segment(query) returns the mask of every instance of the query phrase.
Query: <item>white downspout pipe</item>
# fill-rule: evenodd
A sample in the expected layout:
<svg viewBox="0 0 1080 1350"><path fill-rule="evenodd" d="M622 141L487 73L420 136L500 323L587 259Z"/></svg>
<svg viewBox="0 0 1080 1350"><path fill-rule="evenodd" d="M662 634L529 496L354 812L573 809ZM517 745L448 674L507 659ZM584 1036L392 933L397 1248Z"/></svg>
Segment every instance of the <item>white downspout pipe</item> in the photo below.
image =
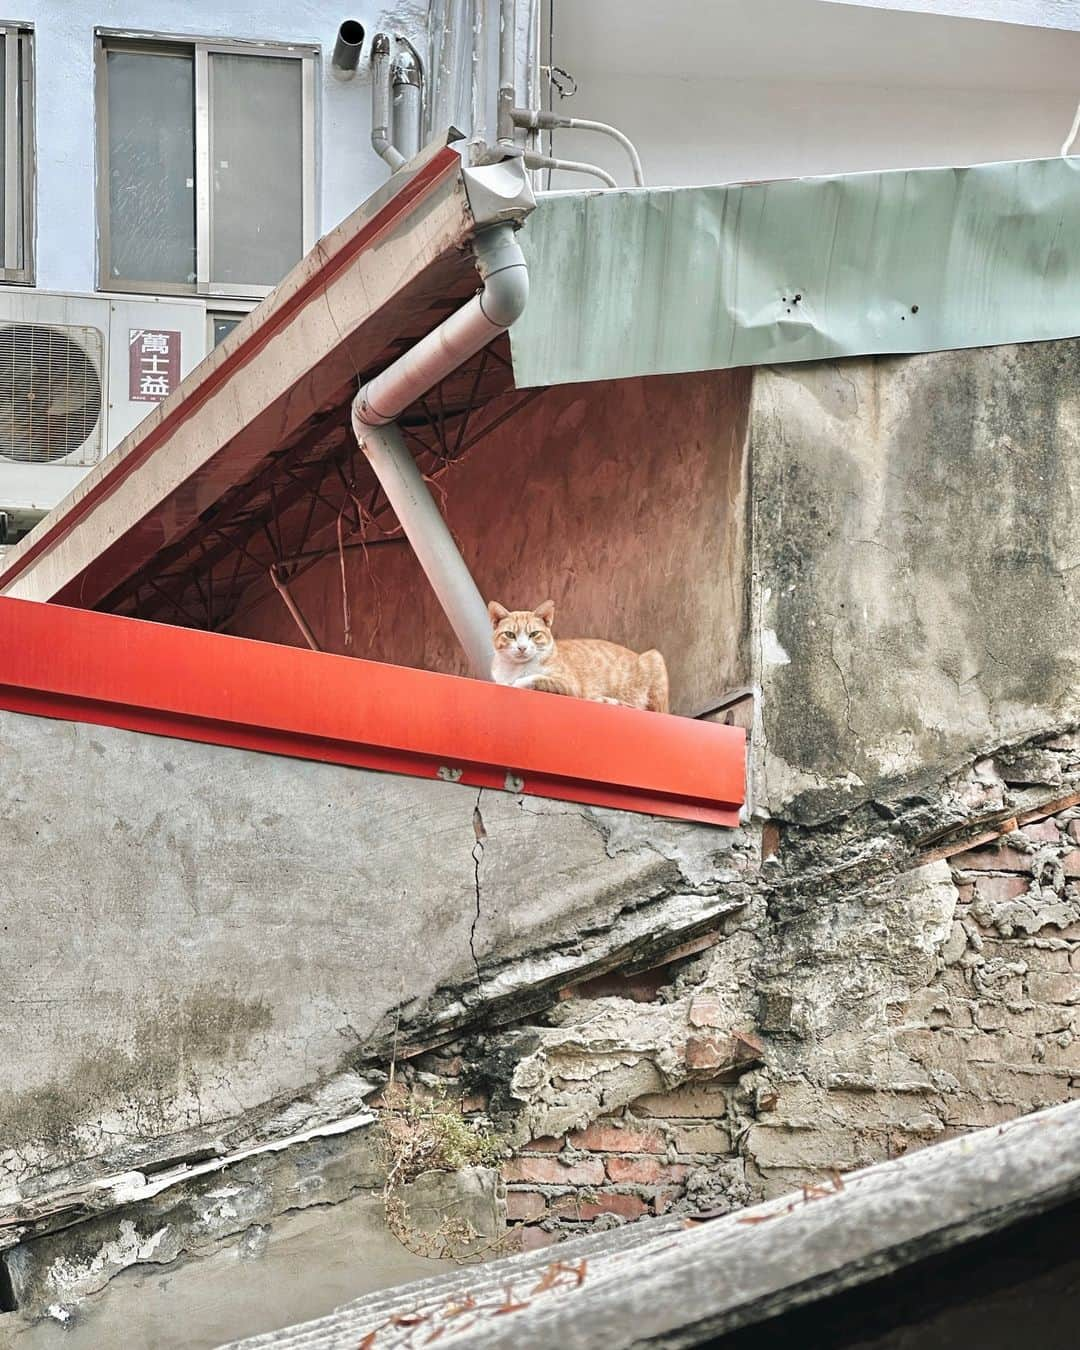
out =
<svg viewBox="0 0 1080 1350"><path fill-rule="evenodd" d="M372 43L372 120L371 143L376 152L390 165L392 172L400 167L407 161L392 142L391 87L391 43L388 34L378 33Z"/></svg>
<svg viewBox="0 0 1080 1350"><path fill-rule="evenodd" d="M528 295L528 271L511 224L501 223L478 232L472 244L483 286L481 291L392 364L360 388L352 406L352 424L358 440L478 678L491 679L491 624L483 599L424 480L393 419L510 326L524 309Z"/></svg>
<svg viewBox="0 0 1080 1350"><path fill-rule="evenodd" d="M514 125L512 113L517 101L516 60L516 0L500 0L499 9L500 27L497 105L497 142L505 149L512 149L514 142Z"/></svg>
<svg viewBox="0 0 1080 1350"><path fill-rule="evenodd" d="M423 79L421 63L416 50L407 39L397 36L397 52L392 62L390 79L392 112L391 117L394 148L408 161L419 152L422 142L422 91Z"/></svg>

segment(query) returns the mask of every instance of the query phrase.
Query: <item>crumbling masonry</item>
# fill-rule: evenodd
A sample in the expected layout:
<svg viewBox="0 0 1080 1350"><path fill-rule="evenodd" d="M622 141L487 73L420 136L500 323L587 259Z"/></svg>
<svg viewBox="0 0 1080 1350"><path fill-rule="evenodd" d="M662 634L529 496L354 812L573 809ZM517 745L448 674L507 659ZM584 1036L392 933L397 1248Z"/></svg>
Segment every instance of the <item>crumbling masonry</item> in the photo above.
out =
<svg viewBox="0 0 1080 1350"><path fill-rule="evenodd" d="M756 692L739 711L752 729L751 817L731 832L438 782L407 779L14 714L0 714L0 914L5 927L0 1120L0 1335L19 1350L83 1350L134 1326L156 1347L203 1345L318 1313L369 1288L433 1268L401 1250L380 1222L379 1102L388 1078L456 1100L507 1140L503 1167L423 1180L411 1206L421 1228L447 1208L465 1212L484 1242L542 1246L569 1232L662 1212L728 1208L1076 1095L1080 1069L1075 1023L1080 1002L1080 571L1071 485L1080 480L1080 343L1063 343L754 371L748 418L744 511L747 684Z"/></svg>
<svg viewBox="0 0 1080 1350"><path fill-rule="evenodd" d="M825 830L768 829L763 867L736 843L731 852L746 898L703 951L644 973L597 979L570 989L545 1016L416 1061L419 1083L456 1075L467 1105L490 1113L511 1132L520 1149L503 1167L509 1215L526 1247L542 1245L591 1221L611 1222L674 1209L727 1208L784 1192L957 1133L1002 1121L1074 1096L1080 1075L1075 1023L1080 1015L1080 736L1072 733L978 762L941 788L870 805Z"/></svg>

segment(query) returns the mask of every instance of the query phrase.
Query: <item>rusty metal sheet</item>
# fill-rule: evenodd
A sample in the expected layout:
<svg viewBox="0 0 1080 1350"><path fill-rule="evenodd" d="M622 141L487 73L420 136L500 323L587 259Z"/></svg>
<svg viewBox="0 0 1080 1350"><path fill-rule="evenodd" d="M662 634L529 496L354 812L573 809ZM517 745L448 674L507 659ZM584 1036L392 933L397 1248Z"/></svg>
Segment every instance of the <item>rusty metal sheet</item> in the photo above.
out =
<svg viewBox="0 0 1080 1350"><path fill-rule="evenodd" d="M531 302L510 333L515 376L519 387L882 353L906 353L1080 336L1080 157L703 187L562 193L544 197L520 237L531 271Z"/></svg>

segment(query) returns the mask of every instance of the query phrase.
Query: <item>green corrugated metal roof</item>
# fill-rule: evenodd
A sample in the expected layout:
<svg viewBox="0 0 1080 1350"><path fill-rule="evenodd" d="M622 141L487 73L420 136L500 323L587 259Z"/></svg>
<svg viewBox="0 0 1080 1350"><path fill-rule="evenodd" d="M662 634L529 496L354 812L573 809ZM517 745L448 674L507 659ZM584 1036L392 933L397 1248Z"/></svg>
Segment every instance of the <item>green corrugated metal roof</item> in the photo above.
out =
<svg viewBox="0 0 1080 1350"><path fill-rule="evenodd" d="M1080 336L1080 159L1057 158L954 168L895 171L728 186L586 192L544 197L519 237L531 267L531 299L510 333L516 381L527 386L876 353L902 353Z"/></svg>

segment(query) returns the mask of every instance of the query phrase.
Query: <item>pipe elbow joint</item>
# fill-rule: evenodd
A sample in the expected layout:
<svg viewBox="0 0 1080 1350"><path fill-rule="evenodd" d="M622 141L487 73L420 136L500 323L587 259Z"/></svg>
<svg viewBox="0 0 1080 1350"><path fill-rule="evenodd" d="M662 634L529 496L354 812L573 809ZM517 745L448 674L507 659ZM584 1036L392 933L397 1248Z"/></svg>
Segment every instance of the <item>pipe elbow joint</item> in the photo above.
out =
<svg viewBox="0 0 1080 1350"><path fill-rule="evenodd" d="M529 294L529 279L527 267L523 260L488 276L480 298L480 306L486 318L495 326L502 329L509 328L525 309Z"/></svg>
<svg viewBox="0 0 1080 1350"><path fill-rule="evenodd" d="M418 54L410 42L405 38L397 36L398 51L391 64L391 85L407 85L418 87L422 86L422 65Z"/></svg>
<svg viewBox="0 0 1080 1350"><path fill-rule="evenodd" d="M529 280L527 264L511 224L503 222L478 232L473 242L473 248L477 269L485 284L479 298L480 307L486 319L498 328L507 328L521 315L529 297Z"/></svg>
<svg viewBox="0 0 1080 1350"><path fill-rule="evenodd" d="M370 382L360 388L352 401L351 410L351 419L353 431L362 449L368 453L364 437L373 430L384 425L392 419L383 416L377 412L371 404L369 396Z"/></svg>
<svg viewBox="0 0 1080 1350"><path fill-rule="evenodd" d="M405 156L393 145L384 129L377 128L372 131L371 142L373 148L379 156L390 165L392 171L397 169L406 163Z"/></svg>

